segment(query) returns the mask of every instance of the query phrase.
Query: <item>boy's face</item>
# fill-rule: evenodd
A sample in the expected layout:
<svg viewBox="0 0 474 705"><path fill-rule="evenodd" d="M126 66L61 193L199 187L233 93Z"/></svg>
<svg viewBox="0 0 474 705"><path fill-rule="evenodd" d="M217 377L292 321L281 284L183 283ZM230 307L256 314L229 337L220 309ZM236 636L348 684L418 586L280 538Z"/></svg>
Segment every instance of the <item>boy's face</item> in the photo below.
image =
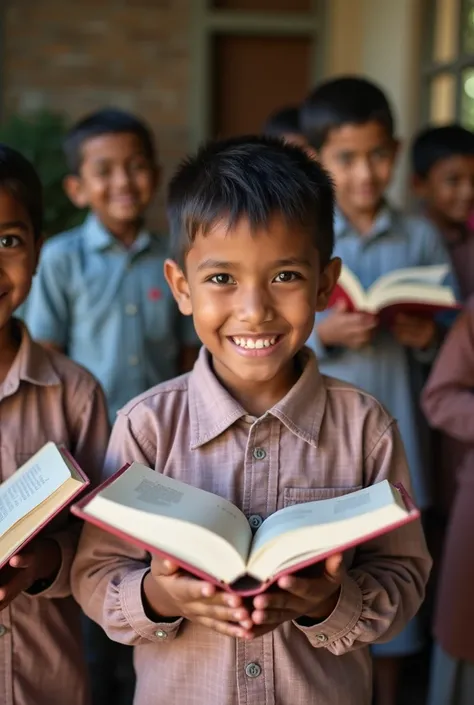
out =
<svg viewBox="0 0 474 705"><path fill-rule="evenodd" d="M215 372L234 393L248 384L280 386L293 367L293 358L306 342L313 328L315 312L324 309L339 273L340 261L334 260L321 272L318 252L308 234L287 225L282 218L275 216L268 229L252 232L247 219L242 219L230 231L224 219L205 235L198 234L186 258L186 275L174 262L168 261L166 267L167 278L182 313L192 314L197 334L212 355Z"/></svg>
<svg viewBox="0 0 474 705"><path fill-rule="evenodd" d="M465 225L474 208L474 156L454 155L445 159L441 159L433 165L425 179L415 178L415 191L425 202L428 209L440 220L448 224Z"/></svg>
<svg viewBox="0 0 474 705"><path fill-rule="evenodd" d="M344 213L374 215L379 207L385 192L391 180L398 148L398 144L390 137L382 124L374 121L363 124L349 124L330 130L326 142L318 152L318 156L322 164L329 172L334 180L338 204Z"/></svg>
<svg viewBox="0 0 474 705"><path fill-rule="evenodd" d="M36 269L41 243L35 240L34 232L30 218L25 208L7 191L0 188L0 329L7 325L13 313L25 301L30 289L33 275Z"/></svg>
<svg viewBox="0 0 474 705"><path fill-rule="evenodd" d="M137 222L142 216L152 199L157 185L157 170L146 153L139 137L131 133L118 133L99 136L88 139L82 147L82 161L79 175L66 177L65 187L69 197L75 205L81 208L89 207L96 214L104 225L113 231L117 227Z"/></svg>

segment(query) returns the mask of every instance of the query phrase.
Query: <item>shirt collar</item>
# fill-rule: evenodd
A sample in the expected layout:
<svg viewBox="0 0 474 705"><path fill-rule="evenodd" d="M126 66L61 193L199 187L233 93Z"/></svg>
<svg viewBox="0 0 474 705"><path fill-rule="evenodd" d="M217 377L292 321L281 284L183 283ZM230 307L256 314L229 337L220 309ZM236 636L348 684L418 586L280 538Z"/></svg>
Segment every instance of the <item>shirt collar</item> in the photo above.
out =
<svg viewBox="0 0 474 705"><path fill-rule="evenodd" d="M89 213L84 222L83 227L86 245L91 251L103 251L115 246L122 247L120 242L106 229L94 213ZM147 229L143 228L138 235L130 250L133 253L142 251L146 249L150 246L152 237L150 233Z"/></svg>
<svg viewBox="0 0 474 705"><path fill-rule="evenodd" d="M47 386L55 386L62 383L55 369L48 352L41 346L33 341L25 325L19 321L15 320L14 325L16 325L21 337L20 347L11 367L2 385L0 385L0 396L7 396L15 393L19 387L21 381L26 381L34 385Z"/></svg>
<svg viewBox="0 0 474 705"><path fill-rule="evenodd" d="M370 233L363 237L370 239L377 237L386 233L393 229L397 215L396 210L385 201L377 215ZM334 218L334 229L336 239L349 235L354 234L355 230L350 222L338 207L336 208Z"/></svg>
<svg viewBox="0 0 474 705"><path fill-rule="evenodd" d="M195 449L218 437L239 419L247 416L247 412L229 393L221 384L213 372L209 352L203 347L189 380L189 399L191 434L191 449ZM303 370L297 382L284 398L265 414L278 418L293 434L317 448L320 429L326 402L326 390L324 382L319 372L315 356L309 349L305 348L300 353Z"/></svg>

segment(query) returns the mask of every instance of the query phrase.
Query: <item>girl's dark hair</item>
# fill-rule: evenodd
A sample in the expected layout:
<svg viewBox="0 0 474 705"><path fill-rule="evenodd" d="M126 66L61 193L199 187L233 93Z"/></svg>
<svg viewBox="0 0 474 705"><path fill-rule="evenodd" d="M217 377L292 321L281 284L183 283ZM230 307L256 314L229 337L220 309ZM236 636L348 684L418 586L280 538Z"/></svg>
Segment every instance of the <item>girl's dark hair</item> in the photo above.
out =
<svg viewBox="0 0 474 705"><path fill-rule="evenodd" d="M292 226L303 228L309 232L319 253L323 267L329 260L333 251L334 237L333 228L334 194L330 177L318 163L308 157L301 149L284 143L280 139L258 136L244 136L210 143L200 148L196 155L184 160L169 183L167 203L172 248L175 259L182 264L198 232L205 234L220 220L225 220L230 229L243 217L247 218L254 229L268 226L272 217L281 216Z"/></svg>
<svg viewBox="0 0 474 705"><path fill-rule="evenodd" d="M12 195L26 210L30 218L36 240L42 237L43 221L43 203L42 186L38 175L32 164L20 153L7 145L0 143L0 187Z"/></svg>

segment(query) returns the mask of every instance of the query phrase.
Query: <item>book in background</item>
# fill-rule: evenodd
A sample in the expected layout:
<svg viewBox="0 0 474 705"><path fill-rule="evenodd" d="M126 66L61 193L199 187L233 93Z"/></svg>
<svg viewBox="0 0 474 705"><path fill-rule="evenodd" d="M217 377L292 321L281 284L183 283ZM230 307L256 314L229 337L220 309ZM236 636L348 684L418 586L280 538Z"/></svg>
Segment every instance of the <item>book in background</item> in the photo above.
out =
<svg viewBox="0 0 474 705"><path fill-rule="evenodd" d="M450 269L448 265L434 265L394 270L382 276L366 290L358 278L350 269L343 265L339 279L329 302L329 308L339 301L344 301L348 311L366 312L379 316L382 323L390 324L394 316L400 313L410 315L433 318L443 314L455 314L461 309L461 305L457 300L455 291L450 279Z"/></svg>
<svg viewBox="0 0 474 705"><path fill-rule="evenodd" d="M50 441L35 454L10 477L0 485L0 568L4 566L12 556L22 549L51 521L76 498L81 491L89 485L89 481L67 450Z"/></svg>

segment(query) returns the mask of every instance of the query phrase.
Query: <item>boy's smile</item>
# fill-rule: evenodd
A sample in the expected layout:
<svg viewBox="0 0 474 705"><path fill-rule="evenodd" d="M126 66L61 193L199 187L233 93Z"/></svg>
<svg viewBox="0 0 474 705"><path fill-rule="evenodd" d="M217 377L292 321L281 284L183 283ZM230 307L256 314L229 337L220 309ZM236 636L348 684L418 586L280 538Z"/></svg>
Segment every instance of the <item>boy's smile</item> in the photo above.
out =
<svg viewBox="0 0 474 705"><path fill-rule="evenodd" d="M309 234L300 228L289 225L276 215L265 229L252 230L248 220L243 218L231 229L223 219L206 234L198 233L186 257L186 275L182 274L174 262L167 261L167 278L183 313L192 314L198 335L211 354L215 373L240 402L251 390L255 397L262 393L268 400L265 410L288 392L296 378L294 356L304 345L313 328L315 312L324 308L338 274L339 261L335 260L321 273L318 253Z"/></svg>
<svg viewBox="0 0 474 705"><path fill-rule="evenodd" d="M120 236L124 226L135 223L142 218L146 209L152 200L157 182L157 172L146 153L137 135L130 133L118 133L92 137L82 146L82 162L79 176L68 176L65 183L69 197L80 208L88 207L96 213L104 226L116 236Z"/></svg>

